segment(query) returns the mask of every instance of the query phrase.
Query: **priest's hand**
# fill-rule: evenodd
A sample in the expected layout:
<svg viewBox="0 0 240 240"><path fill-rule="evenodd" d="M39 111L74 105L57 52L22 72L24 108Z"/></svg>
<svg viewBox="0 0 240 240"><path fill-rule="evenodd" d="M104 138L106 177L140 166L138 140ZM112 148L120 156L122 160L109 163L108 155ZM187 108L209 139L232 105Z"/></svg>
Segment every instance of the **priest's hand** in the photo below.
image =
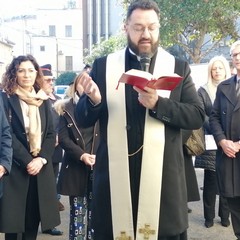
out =
<svg viewBox="0 0 240 240"><path fill-rule="evenodd" d="M133 89L138 92L138 99L141 104L145 107L152 110L156 110L155 109L158 99L158 95L156 90L148 87L145 87L144 90L141 90L141 89L134 86Z"/></svg>
<svg viewBox="0 0 240 240"><path fill-rule="evenodd" d="M88 73L83 73L80 78L79 81L79 82L82 86L85 93L91 100L94 105L101 103L101 95L99 89L97 85L92 79L89 75Z"/></svg>

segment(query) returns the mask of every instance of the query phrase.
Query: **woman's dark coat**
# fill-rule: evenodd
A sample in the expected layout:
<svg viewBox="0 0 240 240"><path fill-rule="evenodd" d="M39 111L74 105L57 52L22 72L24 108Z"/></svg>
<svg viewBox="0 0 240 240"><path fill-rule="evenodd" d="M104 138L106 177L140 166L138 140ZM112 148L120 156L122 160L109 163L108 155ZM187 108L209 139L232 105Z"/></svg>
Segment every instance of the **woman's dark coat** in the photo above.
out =
<svg viewBox="0 0 240 240"><path fill-rule="evenodd" d="M63 195L74 196L79 196L83 197L86 193L88 178L90 167L86 166L84 162L79 159L83 153L96 153L98 134L96 126L84 129L81 129L76 123L74 115L74 111L76 106L71 98L71 100L67 102L63 102L59 125L59 142L61 146L65 151L63 161L60 172L58 182L58 193ZM91 142L88 148L86 141L89 141Z"/></svg>
<svg viewBox="0 0 240 240"><path fill-rule="evenodd" d="M203 125L203 127L205 135L212 135L212 130L210 127L209 122L209 118L211 114L213 105L209 96L206 89L206 85L203 85L205 86L199 88L198 91L199 97L202 104L204 108L206 114L205 121ZM202 168L208 170L215 171L215 164L216 154L216 150L206 150L204 153L198 156L196 156L195 161L195 167L198 168Z"/></svg>
<svg viewBox="0 0 240 240"><path fill-rule="evenodd" d="M234 76L229 79L219 84L217 89L216 98L213 106L213 110L210 119L210 126L212 130L216 143L218 143L224 139L231 140L235 142L240 141L240 101L236 95L236 76ZM216 170L220 195L227 197L240 197L240 152L236 153L236 158L231 158L227 157L220 146L218 147L216 158Z"/></svg>
<svg viewBox="0 0 240 240"><path fill-rule="evenodd" d="M10 131L10 127L7 119L5 113L2 101L2 99L0 99L0 165L1 165L5 168L7 172L0 180L0 198L2 197L3 193L3 178L4 178L10 173L12 162L12 139ZM2 97L0 93L0 98Z"/></svg>
<svg viewBox="0 0 240 240"><path fill-rule="evenodd" d="M33 158L30 151L25 130L23 117L19 99L17 95L10 95L9 100L5 94L4 101L5 109L9 119L12 132L13 144L13 160L11 172L8 177L4 178L4 187L5 191L3 197L0 201L0 232L12 233L21 232L25 232L25 223L26 201L28 191L30 175L27 173L26 168ZM42 127L42 144L39 156L47 159L48 163L44 165L37 177L38 193L41 226L43 231L54 227L60 224L60 217L57 204L56 193L56 187L51 158L53 153L55 141L55 136L51 117L49 101L44 101L42 105L39 108Z"/></svg>

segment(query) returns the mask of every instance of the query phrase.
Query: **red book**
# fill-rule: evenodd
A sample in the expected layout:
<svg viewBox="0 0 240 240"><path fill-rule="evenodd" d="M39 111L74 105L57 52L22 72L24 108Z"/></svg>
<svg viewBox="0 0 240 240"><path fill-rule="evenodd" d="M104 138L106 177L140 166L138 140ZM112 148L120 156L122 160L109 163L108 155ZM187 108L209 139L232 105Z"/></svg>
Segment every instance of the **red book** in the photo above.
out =
<svg viewBox="0 0 240 240"><path fill-rule="evenodd" d="M124 73L123 73L119 80L118 85L122 82L123 83L132 85L142 89L147 86L148 87L155 89L168 90L173 90L178 84L182 79L182 77L174 73L173 75L167 76L162 76L157 79L155 79L153 75L151 73L139 70L133 69L132 69L128 71Z"/></svg>

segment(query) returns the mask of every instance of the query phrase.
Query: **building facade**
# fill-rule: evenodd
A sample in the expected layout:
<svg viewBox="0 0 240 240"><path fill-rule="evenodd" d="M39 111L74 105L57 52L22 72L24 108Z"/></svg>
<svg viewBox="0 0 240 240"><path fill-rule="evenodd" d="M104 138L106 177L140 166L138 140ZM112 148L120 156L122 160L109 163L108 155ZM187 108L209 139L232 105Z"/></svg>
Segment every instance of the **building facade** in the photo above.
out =
<svg viewBox="0 0 240 240"><path fill-rule="evenodd" d="M67 71L72 71L78 73L82 70L85 64L83 60L86 51L91 54L91 49L94 44L97 44L120 32L122 27L124 11L120 5L121 0L63 0L56 3L56 1L50 1L49 4L42 4L48 8L39 8L32 10L20 15L9 17L6 19L0 19L0 37L9 43L12 42L9 46L3 43L1 48L6 47L7 49L0 52L0 62L4 62L5 66L12 57L27 54L32 54L37 60L40 66L50 62L55 78ZM218 47L214 49L207 55L203 61L207 62L212 56L222 54L229 59L229 48L224 41ZM209 49L209 44L212 44L207 35L205 47ZM6 53L10 56L3 61L2 55ZM239 27L239 19L237 24ZM0 67L4 65L0 63ZM11 45L11 50L8 50Z"/></svg>
<svg viewBox="0 0 240 240"><path fill-rule="evenodd" d="M0 83L1 81L2 76L5 71L7 66L12 59L12 55L13 47L14 46L13 43L3 38L0 38Z"/></svg>
<svg viewBox="0 0 240 240"><path fill-rule="evenodd" d="M113 35L117 34L121 30L123 14L123 10L118 1L106 0L79 0L82 1L83 25L83 49L88 49L91 54L91 48L93 44L101 43L101 40L106 40Z"/></svg>
<svg viewBox="0 0 240 240"><path fill-rule="evenodd" d="M119 4L109 0L66 0L64 5L52 6L48 9L38 8L30 14L15 16L5 19L1 25L4 30L7 39L11 39L11 41L15 43L11 57L28 54L32 54L41 66L47 63L51 64L54 75L57 77L62 73L69 71L78 73L84 68L83 56L86 48L90 52L93 44L99 43L103 39L107 39L119 31L121 19L122 11Z"/></svg>

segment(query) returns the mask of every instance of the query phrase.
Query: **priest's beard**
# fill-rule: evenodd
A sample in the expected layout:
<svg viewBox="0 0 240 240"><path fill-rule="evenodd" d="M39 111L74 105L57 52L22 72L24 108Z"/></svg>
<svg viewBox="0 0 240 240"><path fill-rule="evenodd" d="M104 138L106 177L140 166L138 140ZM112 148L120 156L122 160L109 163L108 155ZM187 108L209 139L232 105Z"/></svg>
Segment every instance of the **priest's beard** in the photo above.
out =
<svg viewBox="0 0 240 240"><path fill-rule="evenodd" d="M140 50L138 45L134 44L129 35L127 36L128 46L137 56L140 56L141 53L148 54L150 58L151 57L156 53L159 46L159 40L158 40L154 43L151 42L151 49L147 50L143 49ZM141 40L142 39L138 40L141 41Z"/></svg>

